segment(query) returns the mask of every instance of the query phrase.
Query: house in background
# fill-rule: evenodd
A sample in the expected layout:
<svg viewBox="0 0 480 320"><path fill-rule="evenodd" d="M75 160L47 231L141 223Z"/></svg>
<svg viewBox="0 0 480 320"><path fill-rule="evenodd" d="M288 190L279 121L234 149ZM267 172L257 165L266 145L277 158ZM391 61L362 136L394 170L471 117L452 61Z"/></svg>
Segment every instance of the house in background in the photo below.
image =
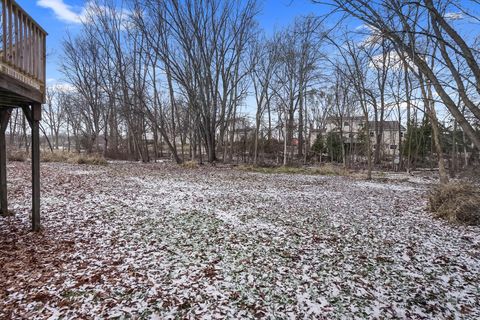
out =
<svg viewBox="0 0 480 320"><path fill-rule="evenodd" d="M391 156L399 153L400 142L403 142L405 138L406 128L397 121L383 121L382 150L385 154ZM373 137L375 134L373 131Z"/></svg>
<svg viewBox="0 0 480 320"><path fill-rule="evenodd" d="M325 128L318 130L314 130L311 136L311 144L312 146L318 134L322 134L325 138L329 133L342 133L344 140L344 144L351 146L361 144L361 136L365 131L365 118L361 116L352 116L348 117L327 117L325 120ZM388 156L393 156L399 152L399 148L400 142L404 140L406 128L397 121L391 121L383 120L383 133L381 141L381 146L383 155ZM372 146L372 148L376 148L376 142L374 121L370 119L370 129L369 135Z"/></svg>
<svg viewBox="0 0 480 320"><path fill-rule="evenodd" d="M234 130L234 142L238 143L239 141L244 143L248 140L254 138L255 131L255 127L251 124L251 120L247 116L239 115L234 119L228 120L227 126L229 131Z"/></svg>

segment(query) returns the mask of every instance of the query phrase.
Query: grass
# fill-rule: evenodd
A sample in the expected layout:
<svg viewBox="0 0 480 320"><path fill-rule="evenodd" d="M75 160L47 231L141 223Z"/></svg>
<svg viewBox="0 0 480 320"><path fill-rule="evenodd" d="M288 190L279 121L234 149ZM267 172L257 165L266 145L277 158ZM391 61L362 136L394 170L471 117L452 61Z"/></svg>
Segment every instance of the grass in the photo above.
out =
<svg viewBox="0 0 480 320"><path fill-rule="evenodd" d="M99 165L108 165L106 159L99 155L94 154L90 155L72 153L57 151L51 152L42 153L41 158L41 162L61 162L73 164Z"/></svg>
<svg viewBox="0 0 480 320"><path fill-rule="evenodd" d="M469 183L462 182L456 182L438 186L430 193L429 202L429 209L438 217L454 223L459 223L469 225L480 225L480 192L477 187Z"/></svg>
<svg viewBox="0 0 480 320"><path fill-rule="evenodd" d="M241 170L251 172L255 172L267 174L295 174L318 175L346 176L350 174L344 169L330 164L326 164L318 167L291 167L287 166L275 167L264 167L249 165L244 165L237 167Z"/></svg>

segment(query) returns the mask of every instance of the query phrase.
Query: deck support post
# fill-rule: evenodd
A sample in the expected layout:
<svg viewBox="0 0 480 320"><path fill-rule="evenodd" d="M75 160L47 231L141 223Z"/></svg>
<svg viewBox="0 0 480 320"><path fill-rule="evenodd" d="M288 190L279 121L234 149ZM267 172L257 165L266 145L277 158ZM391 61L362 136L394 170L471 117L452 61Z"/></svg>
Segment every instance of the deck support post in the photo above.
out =
<svg viewBox="0 0 480 320"><path fill-rule="evenodd" d="M32 201L32 227L33 231L40 231L40 150L39 129L39 125L41 118L41 104L36 103L32 105L32 123L31 127L32 137Z"/></svg>
<svg viewBox="0 0 480 320"><path fill-rule="evenodd" d="M39 128L41 117L41 103L33 103L31 107L26 106L22 107L25 115L31 127L31 135L32 139L31 148L32 170L32 231L40 231L40 149Z"/></svg>
<svg viewBox="0 0 480 320"><path fill-rule="evenodd" d="M7 179L6 162L7 158L6 151L6 142L5 133L7 128L11 113L11 109L4 108L0 108L0 215L4 216L8 215L8 209L7 186Z"/></svg>

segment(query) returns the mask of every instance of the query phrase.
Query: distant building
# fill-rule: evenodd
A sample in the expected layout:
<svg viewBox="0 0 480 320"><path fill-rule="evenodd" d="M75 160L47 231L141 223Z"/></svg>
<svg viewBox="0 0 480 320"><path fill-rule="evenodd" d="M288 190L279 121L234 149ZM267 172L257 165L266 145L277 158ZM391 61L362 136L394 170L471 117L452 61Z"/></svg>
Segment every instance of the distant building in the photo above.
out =
<svg viewBox="0 0 480 320"><path fill-rule="evenodd" d="M318 134L325 136L330 133L338 133L343 132L344 143L347 145L360 143L359 138L362 132L364 133L365 129L365 118L361 116L355 116L351 117L326 117L324 129L313 131L311 144L313 144ZM381 145L383 154L385 155L392 156L398 153L398 149L401 141L403 141L406 130L404 126L397 121L385 121L383 123L383 132ZM375 133L374 120L369 120L370 127L369 134L372 145L372 148L375 148L376 140Z"/></svg>
<svg viewBox="0 0 480 320"><path fill-rule="evenodd" d="M248 140L249 139L253 139L253 137L255 133L255 127L251 125L250 121L249 120L246 116L238 116L237 118L229 120L228 122L228 126L229 130L233 130L234 127L234 142L244 142Z"/></svg>

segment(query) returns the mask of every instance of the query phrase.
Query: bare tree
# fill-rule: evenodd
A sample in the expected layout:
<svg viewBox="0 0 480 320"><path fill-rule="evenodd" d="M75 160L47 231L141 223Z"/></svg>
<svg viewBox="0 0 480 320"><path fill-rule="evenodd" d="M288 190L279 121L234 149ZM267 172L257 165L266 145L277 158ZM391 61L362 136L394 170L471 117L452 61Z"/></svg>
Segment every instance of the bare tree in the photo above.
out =
<svg viewBox="0 0 480 320"><path fill-rule="evenodd" d="M272 95L272 83L275 70L277 66L277 53L278 47L272 42L263 39L256 42L252 49L250 66L252 66L251 75L256 104L254 148L254 164L256 165L258 161L258 153L260 129L263 115L266 110L270 110L270 106Z"/></svg>
<svg viewBox="0 0 480 320"><path fill-rule="evenodd" d="M443 15L445 8L452 4L448 1L439 1L435 3L430 0L425 0L418 2L400 1L402 0L374 2L363 0L333 0L328 2L337 12L341 11L362 21L372 28L375 33L391 41L418 69L428 79L446 107L476 147L480 150L480 136L472 126L472 122L467 120L449 93L453 90L450 78L455 80L456 85L453 89L455 93L461 96L465 104L477 120L480 118L480 108L473 102L475 98L471 92L466 92L464 83L475 79L478 95L480 74L477 61L472 51L467 44L466 40L456 31ZM439 42L444 49L440 49L442 57L434 56L437 60L447 67L450 72L445 81L444 72L439 73L438 68L433 70L425 59L422 41L415 40L420 37L430 38L434 43ZM465 61L468 68L461 71L454 67L449 61L452 55L457 59ZM431 20L434 32L430 32L425 25L427 20ZM327 3L324 1L312 0L317 3ZM447 47L450 53L446 52Z"/></svg>

